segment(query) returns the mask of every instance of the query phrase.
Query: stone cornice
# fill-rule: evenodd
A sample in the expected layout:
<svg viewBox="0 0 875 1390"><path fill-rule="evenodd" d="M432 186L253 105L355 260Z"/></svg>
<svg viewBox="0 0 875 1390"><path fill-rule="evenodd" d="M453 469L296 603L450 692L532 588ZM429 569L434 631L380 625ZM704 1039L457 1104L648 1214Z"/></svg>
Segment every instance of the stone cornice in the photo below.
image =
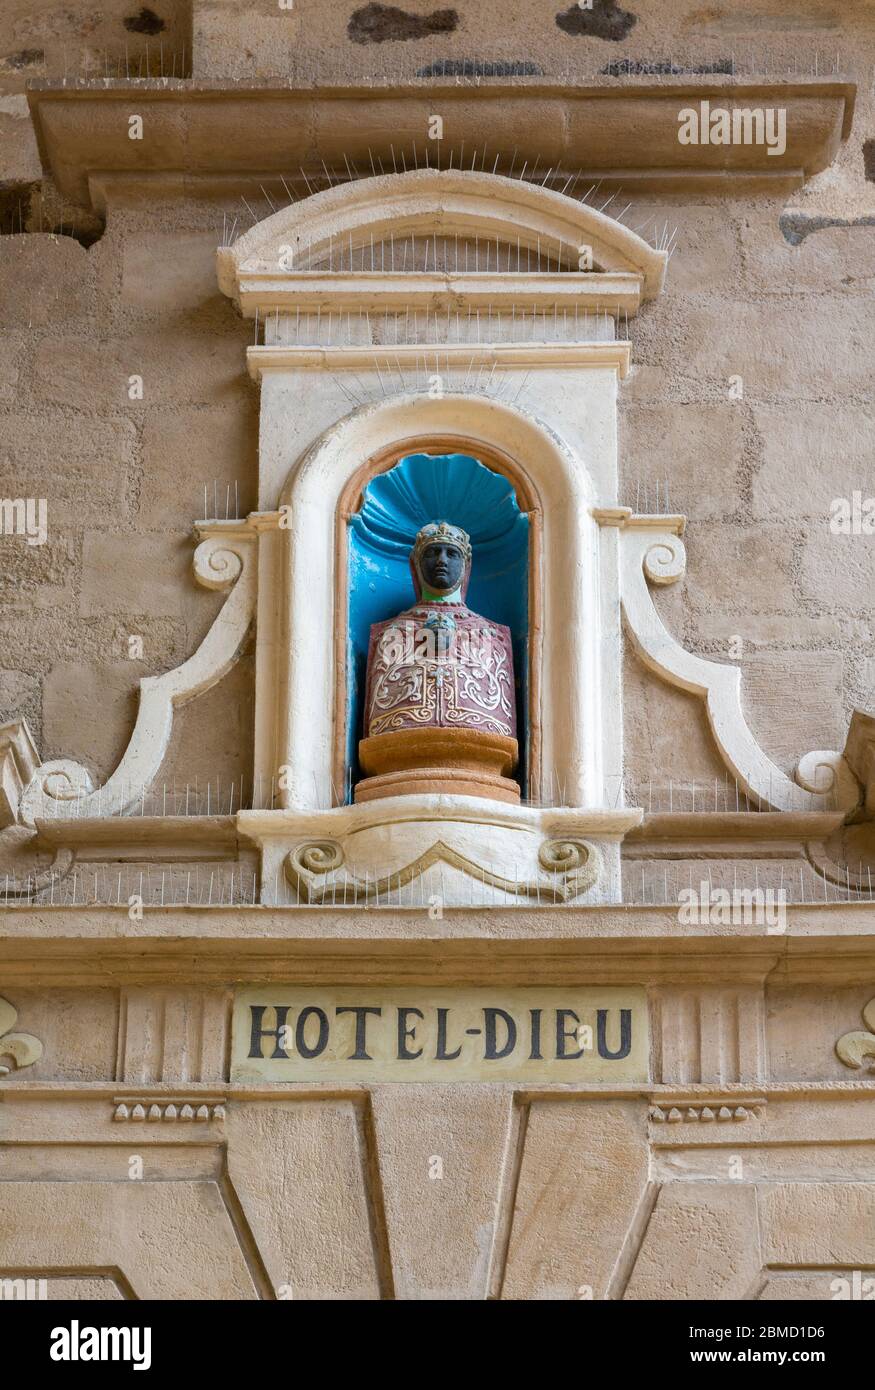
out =
<svg viewBox="0 0 875 1390"><path fill-rule="evenodd" d="M723 76L633 79L592 78L582 85L518 78L475 85L441 80L389 87L342 85L306 89L212 84L171 79L37 82L27 92L42 160L66 196L81 204L102 201L101 183L107 176L164 174L235 182L241 187L337 160L340 151L366 169L368 157L385 160L414 144L423 158L429 117L436 109L466 149L517 147L516 167L580 170L582 178L650 190L705 189L733 194L760 187L768 194L795 187L830 164L850 127L857 86L849 80L812 78L746 80ZM787 110L787 150L769 158L765 145L680 145L677 110L702 99L730 107L782 106ZM140 114L151 131L149 140L128 140L128 113ZM362 121L357 107L366 102L370 119ZM449 160L449 144L444 140L443 163Z"/></svg>
<svg viewBox="0 0 875 1390"><path fill-rule="evenodd" d="M96 816L36 818L37 848L49 850L73 849L77 862L105 862L107 855L124 860L228 859L236 850L257 838L286 837L292 829L302 837L353 830L359 822L380 823L380 809L352 805L314 813L309 817L279 810L245 810L230 816L148 816L100 817ZM806 844L828 840L844 823L844 812L790 812L720 811L644 813L640 807L590 812L561 808L549 814L549 834L554 836L595 834L624 839L624 857L676 856L681 850L702 857L804 855ZM543 813L526 805L510 809L494 803L489 808L490 823L512 825L542 823ZM430 806L427 798L418 798L410 810L410 819L440 819L440 803ZM474 804L469 819L478 824L483 822L483 807ZM382 820L397 824L397 810L383 810Z"/></svg>
<svg viewBox="0 0 875 1390"><path fill-rule="evenodd" d="M63 848L74 849L77 862L106 862L108 858L120 861L182 861L225 860L236 851L239 843L235 816L136 816L125 816L36 819L37 847L57 851Z"/></svg>
<svg viewBox="0 0 875 1390"><path fill-rule="evenodd" d="M630 507L593 507L590 512L600 527L613 527L620 530L630 529L664 531L680 536L684 534L687 519L685 515L664 513L652 514L636 514Z"/></svg>
<svg viewBox="0 0 875 1390"><path fill-rule="evenodd" d="M875 1092L875 1081L834 1081L828 1082L759 1082L753 1087L748 1082L706 1083L597 1082L549 1083L492 1082L496 1088L505 1088L523 1102L543 1099L566 1099L571 1103L591 1098L645 1098L663 1107L686 1102L738 1105L746 1100L760 1106L772 1101L791 1102L817 1100L853 1102L871 1100ZM358 1100L376 1088L373 1082L339 1084L335 1082L186 1082L183 1087L161 1082L142 1084L96 1081L44 1082L23 1079L3 1088L3 1102L48 1102L75 1097L84 1102L120 1102L154 1098L163 1104L171 1097L198 1097L198 1102L344 1098ZM171 1128L161 1133L162 1143L191 1143L191 1130ZM652 1142L668 1145L678 1136L673 1125ZM829 1138L812 1137L805 1142L824 1144L831 1142Z"/></svg>
<svg viewBox="0 0 875 1390"><path fill-rule="evenodd" d="M753 812L737 811L654 813L645 816L642 823L628 832L624 845L624 855L631 858L674 857L688 852L692 857L755 856L771 857L787 855L803 856L805 844L827 840L844 823L844 812Z"/></svg>
<svg viewBox="0 0 875 1390"><path fill-rule="evenodd" d="M413 368L434 362L439 367L467 367L481 363L507 368L562 367L586 368L607 367L614 368L622 379L628 374L631 348L625 340L582 343L564 343L542 342L503 344L449 344L432 347L416 344L382 346L326 347L254 346L247 349L247 361L250 374L257 381L265 372L305 370L360 370L391 366L396 363Z"/></svg>
<svg viewBox="0 0 875 1390"><path fill-rule="evenodd" d="M3 987L38 976L44 984L172 983L184 974L194 982L237 983L280 981L350 983L469 983L487 979L497 985L548 982L560 974L563 982L646 983L858 984L875 978L875 904L851 902L787 907L787 932L770 936L763 928L681 926L676 909L662 907L534 908L445 908L440 934L422 909L143 908L142 921L129 921L126 908L11 908L0 913L0 955Z"/></svg>
<svg viewBox="0 0 875 1390"><path fill-rule="evenodd" d="M618 316L621 312L630 317L636 313L641 299L641 276L626 272L595 273L591 272L496 272L491 274L420 272L324 272L316 270L284 274L242 272L239 279L240 308L245 317L274 312L381 312L400 307L436 312L479 307L506 313L521 306L556 309L559 316L575 307L585 313L608 312Z"/></svg>

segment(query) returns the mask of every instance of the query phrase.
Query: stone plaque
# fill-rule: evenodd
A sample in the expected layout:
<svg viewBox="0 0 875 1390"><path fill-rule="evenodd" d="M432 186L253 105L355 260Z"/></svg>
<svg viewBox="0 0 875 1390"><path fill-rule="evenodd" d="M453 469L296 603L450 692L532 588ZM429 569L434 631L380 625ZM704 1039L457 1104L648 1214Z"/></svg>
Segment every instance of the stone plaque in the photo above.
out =
<svg viewBox="0 0 875 1390"><path fill-rule="evenodd" d="M370 986L260 987L238 991L234 1005L231 1079L301 1082L508 1081L536 1083L628 1081L647 1082L649 1053L646 997L642 987L453 988Z"/></svg>

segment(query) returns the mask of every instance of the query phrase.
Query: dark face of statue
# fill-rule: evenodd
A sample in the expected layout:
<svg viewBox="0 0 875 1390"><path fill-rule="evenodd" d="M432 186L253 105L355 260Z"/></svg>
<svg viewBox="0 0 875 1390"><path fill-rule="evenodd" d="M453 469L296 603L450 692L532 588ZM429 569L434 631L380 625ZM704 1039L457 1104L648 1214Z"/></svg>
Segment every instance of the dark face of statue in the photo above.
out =
<svg viewBox="0 0 875 1390"><path fill-rule="evenodd" d="M458 587L461 582L464 571L464 556L459 547L451 543L435 542L430 544L422 551L419 563L423 581L428 588L435 592L450 592Z"/></svg>

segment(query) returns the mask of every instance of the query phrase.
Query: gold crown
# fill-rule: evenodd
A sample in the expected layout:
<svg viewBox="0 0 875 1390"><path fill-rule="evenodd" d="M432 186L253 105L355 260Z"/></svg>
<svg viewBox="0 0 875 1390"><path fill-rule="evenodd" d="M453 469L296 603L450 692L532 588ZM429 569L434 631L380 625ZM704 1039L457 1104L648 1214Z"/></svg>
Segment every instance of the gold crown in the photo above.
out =
<svg viewBox="0 0 875 1390"><path fill-rule="evenodd" d="M418 563L422 553L428 545L438 542L455 545L462 553L466 562L470 560L472 555L472 548L469 534L462 529L451 525L444 521L429 523L418 532L414 543L413 552L414 560Z"/></svg>

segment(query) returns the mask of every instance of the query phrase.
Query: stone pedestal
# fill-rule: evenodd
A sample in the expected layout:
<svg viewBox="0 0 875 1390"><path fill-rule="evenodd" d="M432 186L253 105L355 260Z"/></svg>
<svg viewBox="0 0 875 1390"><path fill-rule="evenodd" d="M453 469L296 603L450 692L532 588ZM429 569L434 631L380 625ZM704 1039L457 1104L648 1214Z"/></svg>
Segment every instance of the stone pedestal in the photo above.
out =
<svg viewBox="0 0 875 1390"><path fill-rule="evenodd" d="M385 797L414 794L442 793L480 797L516 804L520 801L520 787L509 775L518 763L518 742L514 738L468 729L431 729L425 730L408 729L368 737L359 742L359 762L365 776L354 789L357 803Z"/></svg>

